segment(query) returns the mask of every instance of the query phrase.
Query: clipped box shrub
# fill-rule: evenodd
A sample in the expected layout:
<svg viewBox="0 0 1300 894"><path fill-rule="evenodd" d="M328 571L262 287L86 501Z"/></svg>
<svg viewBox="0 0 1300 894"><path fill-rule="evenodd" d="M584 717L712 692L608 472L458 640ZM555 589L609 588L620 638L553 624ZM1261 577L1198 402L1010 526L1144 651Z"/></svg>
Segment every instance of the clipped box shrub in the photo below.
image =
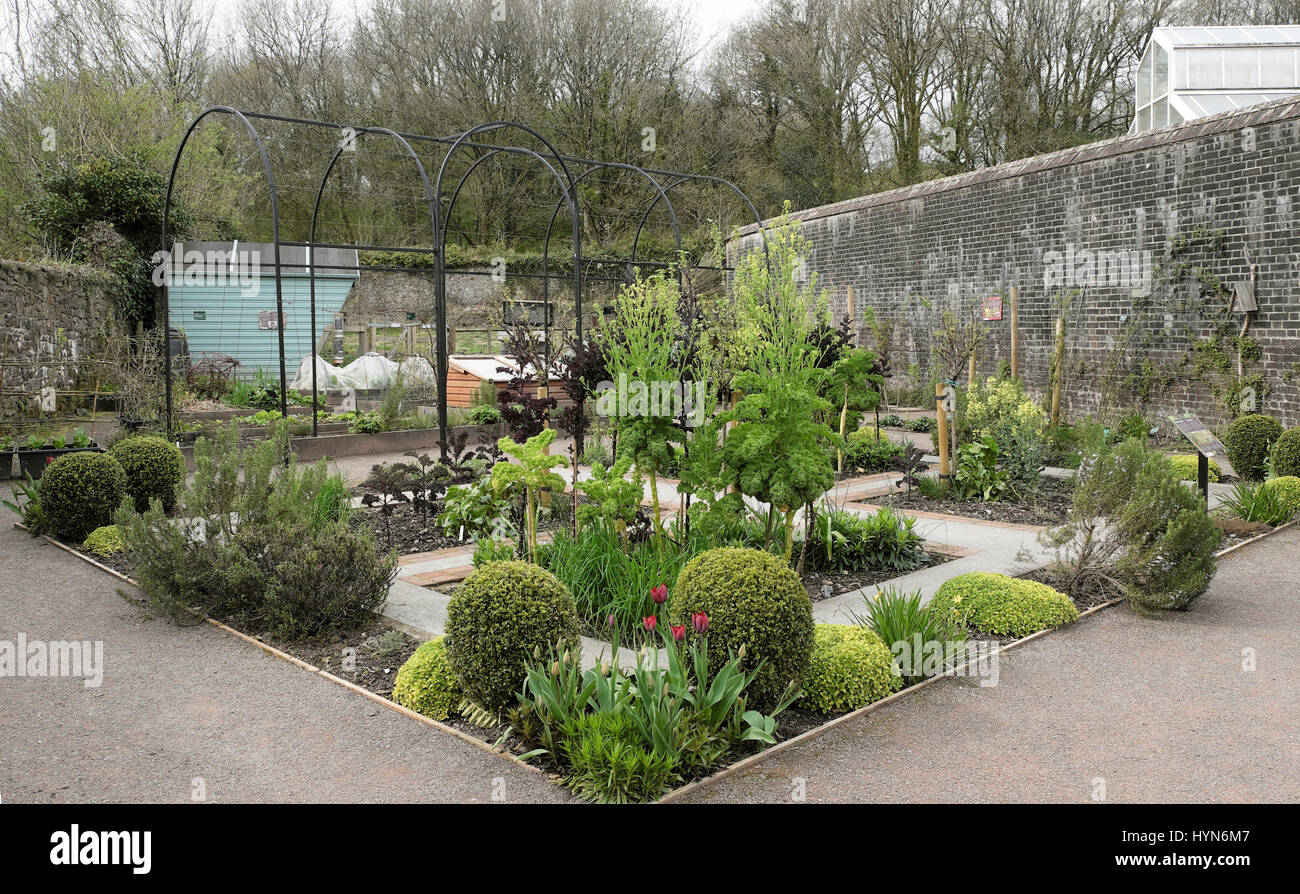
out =
<svg viewBox="0 0 1300 894"><path fill-rule="evenodd" d="M906 449L903 445L895 443L882 431L878 436L874 426L868 426L849 433L846 439L847 445L846 459L849 466L862 472L876 472L890 469L906 455Z"/></svg>
<svg viewBox="0 0 1300 894"><path fill-rule="evenodd" d="M708 614L710 643L709 658L710 672L716 672L728 659L728 653L746 649L742 667L751 671L762 661L763 666L745 694L750 706L762 712L773 709L790 683L802 683L812 653L814 637L811 603L801 581L783 558L758 550L727 547L708 550L687 563L678 576L670 606L674 624L689 624L691 615L701 612Z"/></svg>
<svg viewBox="0 0 1300 894"><path fill-rule="evenodd" d="M1279 477L1300 477L1300 428L1293 428L1282 433L1274 444L1272 458L1274 474Z"/></svg>
<svg viewBox="0 0 1300 894"><path fill-rule="evenodd" d="M391 696L398 704L437 721L445 720L461 699L460 690L448 659L443 637L435 637L421 645L401 667L396 676Z"/></svg>
<svg viewBox="0 0 1300 894"><path fill-rule="evenodd" d="M116 443L109 452L121 465L127 475L127 491L135 503L138 512L147 511L151 499L160 499L165 512L170 512L176 503L178 489L185 478L185 466L181 450L163 438L152 436L135 436L126 438Z"/></svg>
<svg viewBox="0 0 1300 894"><path fill-rule="evenodd" d="M813 648L798 704L802 708L828 713L838 713L857 709L885 697L900 687L903 680L894 671L892 652L875 632L863 626L819 624L815 626Z"/></svg>
<svg viewBox="0 0 1300 894"><path fill-rule="evenodd" d="M1198 456L1194 454L1179 454L1168 457L1176 475L1182 480L1195 482L1198 478ZM1220 481L1221 475L1221 467L1211 458L1208 464L1208 479L1211 483Z"/></svg>
<svg viewBox="0 0 1300 894"><path fill-rule="evenodd" d="M1300 513L1300 477L1294 476L1285 476L1267 480L1263 486L1272 491L1276 492L1284 510L1290 519Z"/></svg>
<svg viewBox="0 0 1300 894"><path fill-rule="evenodd" d="M125 551L126 543L120 528L115 525L105 525L95 529L87 536L82 545L84 550L96 556L107 557Z"/></svg>
<svg viewBox="0 0 1300 894"><path fill-rule="evenodd" d="M475 570L455 593L449 603L445 642L448 660L466 697L485 709L498 711L512 705L524 679L526 663L534 660L534 654L548 655L553 648L578 653L580 646L577 613L571 593L552 573L522 561L490 562Z"/></svg>
<svg viewBox="0 0 1300 894"><path fill-rule="evenodd" d="M1263 414L1247 414L1239 417L1228 425L1222 439L1228 453L1228 459L1238 476L1245 480L1257 481L1265 478L1267 461L1274 444L1284 431L1281 423L1273 417Z"/></svg>
<svg viewBox="0 0 1300 894"><path fill-rule="evenodd" d="M108 454L84 451L62 455L46 467L39 486L41 510L51 531L58 537L80 543L95 529L109 524L113 515L126 493L127 477L119 462Z"/></svg>
<svg viewBox="0 0 1300 894"><path fill-rule="evenodd" d="M987 634L1022 637L1041 630L1059 627L1076 619L1079 612L1069 597L1042 583L986 572L972 572L951 578L940 587L928 605L934 613L953 613L963 623Z"/></svg>

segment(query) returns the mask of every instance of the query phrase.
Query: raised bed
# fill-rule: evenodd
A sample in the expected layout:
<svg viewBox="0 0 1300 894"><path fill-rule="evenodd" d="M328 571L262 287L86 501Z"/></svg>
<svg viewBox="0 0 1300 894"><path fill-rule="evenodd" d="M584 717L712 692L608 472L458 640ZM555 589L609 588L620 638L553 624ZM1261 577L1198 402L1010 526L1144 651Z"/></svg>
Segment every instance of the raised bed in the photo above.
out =
<svg viewBox="0 0 1300 894"><path fill-rule="evenodd" d="M402 453L408 450L436 450L440 439L439 430L435 427L366 434L343 433L330 435L290 437L291 448L300 461L313 462L318 460L375 454ZM504 423L490 425L449 427L448 432L449 438L454 439L461 431L468 434L467 444L495 441L508 430ZM188 470L194 470L193 449L192 445L180 447Z"/></svg>

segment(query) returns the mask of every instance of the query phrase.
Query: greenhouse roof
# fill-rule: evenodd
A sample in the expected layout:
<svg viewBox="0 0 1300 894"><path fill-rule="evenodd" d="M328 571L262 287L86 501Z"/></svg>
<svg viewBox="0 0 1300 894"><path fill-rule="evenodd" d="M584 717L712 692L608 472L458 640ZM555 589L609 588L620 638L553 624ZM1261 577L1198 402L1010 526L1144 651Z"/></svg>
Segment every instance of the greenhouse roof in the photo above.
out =
<svg viewBox="0 0 1300 894"><path fill-rule="evenodd" d="M1215 26L1193 27L1166 27L1153 29L1152 38L1173 47L1206 47L1236 45L1285 45L1300 44L1300 25L1280 25L1276 26Z"/></svg>

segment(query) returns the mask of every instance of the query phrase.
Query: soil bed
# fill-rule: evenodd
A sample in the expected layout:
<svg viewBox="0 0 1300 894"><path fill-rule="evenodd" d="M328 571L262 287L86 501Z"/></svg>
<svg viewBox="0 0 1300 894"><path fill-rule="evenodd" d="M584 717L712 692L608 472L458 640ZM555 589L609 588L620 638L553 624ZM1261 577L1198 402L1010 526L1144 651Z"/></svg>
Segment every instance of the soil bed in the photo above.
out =
<svg viewBox="0 0 1300 894"><path fill-rule="evenodd" d="M867 503L893 508L960 516L989 521L1052 527L1063 523L1067 520L1075 484L1074 480L1041 476L1037 493L1026 497L1023 501L1011 497L1005 500L992 502L949 499L929 499L915 489L885 496L865 498Z"/></svg>
<svg viewBox="0 0 1300 894"><path fill-rule="evenodd" d="M862 571L848 571L806 572L802 580L811 601L815 603L831 597L884 582L900 576L899 572L888 570L864 570ZM919 570L939 565L951 561L952 557L936 553L926 552L927 560L915 570ZM825 590L829 584L829 591Z"/></svg>

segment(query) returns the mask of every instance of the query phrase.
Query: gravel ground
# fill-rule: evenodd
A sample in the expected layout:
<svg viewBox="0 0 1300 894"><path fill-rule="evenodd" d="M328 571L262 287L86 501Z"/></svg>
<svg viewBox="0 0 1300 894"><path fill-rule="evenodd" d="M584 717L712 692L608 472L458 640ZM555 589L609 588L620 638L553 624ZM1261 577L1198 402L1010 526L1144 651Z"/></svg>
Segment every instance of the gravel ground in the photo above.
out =
<svg viewBox="0 0 1300 894"><path fill-rule="evenodd" d="M1007 654L1001 662L999 686L984 688L948 679L769 759L750 770L687 794L686 802L787 802L803 794L808 802L1092 802L1102 780L1106 802L1300 802L1300 776L1294 771L1300 744L1300 590L1300 530L1293 529L1225 557L1211 590L1188 612L1153 620L1115 606ZM1254 649L1257 670L1243 671L1244 649Z"/></svg>
<svg viewBox="0 0 1300 894"><path fill-rule="evenodd" d="M494 800L529 802L568 800L564 790L533 773L331 683L206 624L182 628L148 617L114 593L119 582L89 565L11 527L15 516L0 508L0 640L102 640L104 675L102 686L87 689L81 679L0 676L0 797L5 802L189 802L197 778L210 802L487 802Z"/></svg>

